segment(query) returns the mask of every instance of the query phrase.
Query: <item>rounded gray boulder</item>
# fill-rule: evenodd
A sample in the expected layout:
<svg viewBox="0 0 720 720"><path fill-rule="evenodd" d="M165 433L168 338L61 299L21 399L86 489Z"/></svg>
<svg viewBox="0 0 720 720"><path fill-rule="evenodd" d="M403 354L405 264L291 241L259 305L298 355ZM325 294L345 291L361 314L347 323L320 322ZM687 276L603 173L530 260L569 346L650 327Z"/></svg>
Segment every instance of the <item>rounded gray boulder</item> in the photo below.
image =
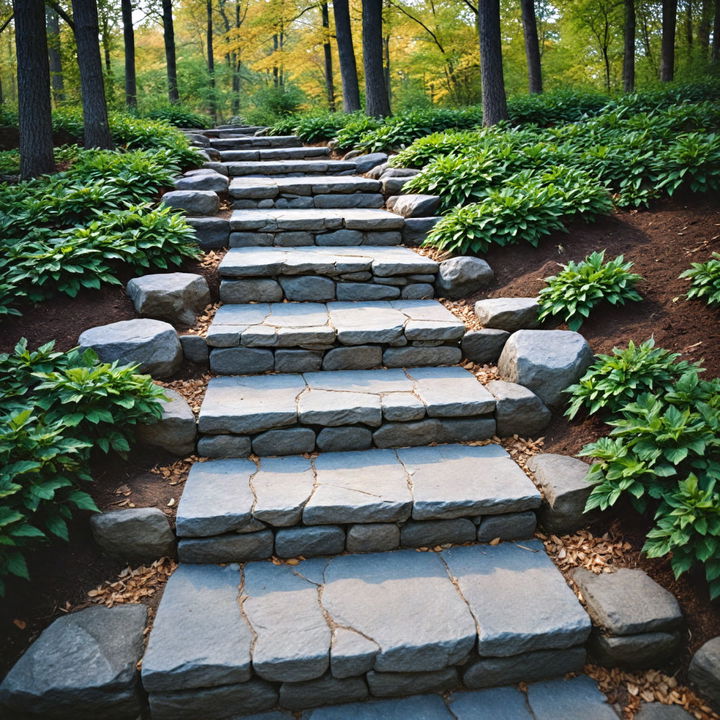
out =
<svg viewBox="0 0 720 720"><path fill-rule="evenodd" d="M79 337L79 345L83 348L92 348L103 362L113 362L117 360L120 364L126 365L135 364L139 365L138 372L146 373L159 378L170 376L180 368L183 357L182 348L175 329L169 323L150 319L135 319L95 327L85 331Z"/></svg>
<svg viewBox="0 0 720 720"><path fill-rule="evenodd" d="M146 508L130 508L111 511L93 515L90 519L93 536L98 545L107 553L125 560L153 561L161 557L175 555L175 537L163 512L154 506Z"/></svg>
<svg viewBox="0 0 720 720"><path fill-rule="evenodd" d="M203 276L191 273L174 272L170 273L151 274L131 279L126 286L127 293L139 314L183 326L193 325L197 313L204 309L210 301L210 293L207 281Z"/></svg>
<svg viewBox="0 0 720 720"><path fill-rule="evenodd" d="M207 215L213 215L219 210L219 198L216 192L209 190L174 190L164 194L161 201L165 205L178 209L183 210L190 215L202 216Z"/></svg>
<svg viewBox="0 0 720 720"><path fill-rule="evenodd" d="M161 419L156 423L138 426L137 431L138 438L143 444L155 447L159 447L179 457L185 457L193 452L195 448L196 430L196 421L192 410L183 396L171 389L166 388L164 391L169 399L162 402L163 412Z"/></svg>
<svg viewBox="0 0 720 720"><path fill-rule="evenodd" d="M691 661L688 673L690 680L710 702L716 710L720 710L720 636L709 640L697 650Z"/></svg>
<svg viewBox="0 0 720 720"><path fill-rule="evenodd" d="M490 298L481 300L475 303L475 314L484 327L500 329L512 332L517 330L537 327L539 307L536 298L511 297L509 298Z"/></svg>
<svg viewBox="0 0 720 720"><path fill-rule="evenodd" d="M464 256L443 260L439 265L439 269L436 282L436 290L440 296L450 298L462 298L488 286L494 279L493 271L487 262L479 258Z"/></svg>

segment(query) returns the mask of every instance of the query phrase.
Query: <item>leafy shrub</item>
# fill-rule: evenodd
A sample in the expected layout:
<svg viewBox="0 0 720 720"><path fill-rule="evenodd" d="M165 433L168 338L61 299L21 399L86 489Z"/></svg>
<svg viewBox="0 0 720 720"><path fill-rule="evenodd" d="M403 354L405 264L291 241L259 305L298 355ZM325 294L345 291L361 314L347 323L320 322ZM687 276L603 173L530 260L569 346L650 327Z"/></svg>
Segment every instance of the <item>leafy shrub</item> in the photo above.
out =
<svg viewBox="0 0 720 720"><path fill-rule="evenodd" d="M663 189L671 196L681 187L686 187L693 192L703 193L720 190L720 134L688 133L680 137L665 150L657 159L659 188Z"/></svg>
<svg viewBox="0 0 720 720"><path fill-rule="evenodd" d="M302 117L295 126L294 131L297 136L303 141L311 143L321 141L330 140L336 136L337 132L343 128L347 121L347 116L338 113L332 114L328 113L322 115Z"/></svg>
<svg viewBox="0 0 720 720"><path fill-rule="evenodd" d="M378 119L360 114L355 114L338 133L335 138L335 145L338 150L349 150L355 148L361 138L367 133L380 127L382 123Z"/></svg>
<svg viewBox="0 0 720 720"><path fill-rule="evenodd" d="M20 165L20 158L18 150L6 150L4 151L0 151L0 176L7 176L16 175L19 173Z"/></svg>
<svg viewBox="0 0 720 720"><path fill-rule="evenodd" d="M679 360L680 355L655 346L655 341L651 338L638 345L630 340L626 349L615 347L610 355L599 354L596 361L577 382L566 390L572 397L566 416L574 418L581 408L585 407L590 415L602 410L614 415L641 394L649 392L659 394L669 392L680 377L688 371L700 369L691 363Z"/></svg>
<svg viewBox="0 0 720 720"><path fill-rule="evenodd" d="M511 124L530 123L543 127L560 123L578 121L584 117L598 114L607 105L608 97L600 93L578 90L558 90L558 91L512 97L508 102L508 113Z"/></svg>
<svg viewBox="0 0 720 720"><path fill-rule="evenodd" d="M4 591L3 578L8 575L29 578L24 553L53 536L68 540L67 522L77 510L98 510L85 488L92 479L88 467L92 449L125 453L130 449L135 425L161 418L163 391L147 376L135 374L135 367L100 363L92 350L55 352L52 342L30 352L22 339L12 354L0 354L0 529L0 596Z"/></svg>
<svg viewBox="0 0 720 720"><path fill-rule="evenodd" d="M10 109L4 105L0 105L0 127L17 127L18 123L18 115L16 110Z"/></svg>
<svg viewBox="0 0 720 720"><path fill-rule="evenodd" d="M251 123L266 124L270 125L281 118L296 114L305 99L304 93L294 85L286 85L282 87L264 87L257 91L252 98L255 107L247 113L247 120Z"/></svg>
<svg viewBox="0 0 720 720"><path fill-rule="evenodd" d="M640 301L642 298L634 288L642 276L630 272L631 262L625 262L622 255L605 262L605 251L592 253L579 263L572 261L562 267L561 272L545 279L546 287L539 292L540 320L550 317L560 317L574 331L579 329L595 307L602 302L607 302L613 305L622 305L629 301Z"/></svg>
<svg viewBox="0 0 720 720"><path fill-rule="evenodd" d="M146 113L145 117L152 120L159 120L181 128L193 128L204 129L211 126L211 119L207 116L196 113L185 107L175 104L161 107Z"/></svg>
<svg viewBox="0 0 720 720"><path fill-rule="evenodd" d="M689 269L680 274L680 278L687 278L691 279L691 287L687 294L688 299L698 298L704 300L708 305L713 306L720 304L720 253L713 253L712 258L706 262L700 263L692 263Z"/></svg>
<svg viewBox="0 0 720 720"><path fill-rule="evenodd" d="M296 116L287 116L289 117L284 117L277 120L268 128L267 134L273 136L289 135L293 134L298 120Z"/></svg>

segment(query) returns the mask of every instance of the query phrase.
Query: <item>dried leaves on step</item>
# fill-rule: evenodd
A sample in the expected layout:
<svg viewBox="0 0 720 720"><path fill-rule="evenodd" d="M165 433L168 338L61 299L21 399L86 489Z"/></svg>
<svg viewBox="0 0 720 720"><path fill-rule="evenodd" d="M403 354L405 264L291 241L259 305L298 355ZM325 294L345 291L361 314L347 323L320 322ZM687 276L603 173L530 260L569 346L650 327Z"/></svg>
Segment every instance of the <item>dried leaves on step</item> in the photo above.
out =
<svg viewBox="0 0 720 720"><path fill-rule="evenodd" d="M170 558L160 558L151 564L133 568L128 566L121 571L116 579L107 581L87 593L90 602L111 607L115 605L129 603L141 603L162 588L178 564Z"/></svg>

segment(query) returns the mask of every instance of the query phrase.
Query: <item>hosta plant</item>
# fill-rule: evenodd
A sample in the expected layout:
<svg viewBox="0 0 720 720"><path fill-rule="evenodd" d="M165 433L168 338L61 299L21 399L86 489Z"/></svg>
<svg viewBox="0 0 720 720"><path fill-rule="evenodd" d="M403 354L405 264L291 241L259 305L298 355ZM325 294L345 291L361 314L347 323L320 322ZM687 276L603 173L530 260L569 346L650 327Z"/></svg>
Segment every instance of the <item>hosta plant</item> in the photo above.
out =
<svg viewBox="0 0 720 720"><path fill-rule="evenodd" d="M720 305L720 253L713 253L712 258L702 263L692 263L690 268L681 274L679 278L687 278L691 280L691 287L687 294L688 299L701 299L711 306Z"/></svg>
<svg viewBox="0 0 720 720"><path fill-rule="evenodd" d="M639 301L643 299L634 287L642 276L631 272L632 262L624 262L623 255L605 262L605 251L592 253L579 263L572 261L562 267L561 272L545 279L546 287L539 292L540 320L550 317L556 317L566 322L570 330L578 330L596 306L604 301L612 305L622 305L629 301Z"/></svg>

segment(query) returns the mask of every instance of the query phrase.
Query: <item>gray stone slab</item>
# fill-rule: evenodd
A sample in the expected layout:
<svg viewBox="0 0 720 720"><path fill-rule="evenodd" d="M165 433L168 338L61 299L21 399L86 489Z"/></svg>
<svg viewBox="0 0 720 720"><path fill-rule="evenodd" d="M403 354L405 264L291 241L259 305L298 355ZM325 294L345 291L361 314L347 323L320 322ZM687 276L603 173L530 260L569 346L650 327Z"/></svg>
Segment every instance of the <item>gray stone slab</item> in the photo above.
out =
<svg viewBox="0 0 720 720"><path fill-rule="evenodd" d="M308 428L287 428L266 431L252 440L252 448L254 453L261 456L274 455L289 455L310 452L315 449L315 432Z"/></svg>
<svg viewBox="0 0 720 720"><path fill-rule="evenodd" d="M613 573L604 573L597 575L578 567L573 573L573 579L582 593L588 611L595 625L601 627L613 635L629 635L638 633L668 631L678 628L682 622L682 613L675 597L646 574L643 570L637 569L621 568Z"/></svg>
<svg viewBox="0 0 720 720"><path fill-rule="evenodd" d="M591 718L595 720L618 720L619 716L615 712L598 689L594 681L584 675L575 678L556 680L533 684L528 687L528 702L536 720L576 720L580 718Z"/></svg>
<svg viewBox="0 0 720 720"><path fill-rule="evenodd" d="M349 208L361 208L378 209L383 207L385 203L383 195L378 193L356 193L352 194L319 194L314 196L313 203L315 208L336 208L340 209Z"/></svg>
<svg viewBox="0 0 720 720"><path fill-rule="evenodd" d="M325 453L318 456L314 463L316 474L315 490L303 509L303 522L308 525L403 521L410 517L412 501L405 471L398 463L394 451L385 451Z"/></svg>
<svg viewBox="0 0 720 720"><path fill-rule="evenodd" d="M448 442L467 442L488 439L496 435L496 425L493 417L487 417L483 418L470 418L442 419L438 421L440 426L437 441Z"/></svg>
<svg viewBox="0 0 720 720"><path fill-rule="evenodd" d="M292 373L311 372L320 370L322 365L323 351L316 351L293 349L279 349L275 351L275 372Z"/></svg>
<svg viewBox="0 0 720 720"><path fill-rule="evenodd" d="M222 280L220 286L220 299L226 303L271 302L276 302L283 299L283 291L280 285L276 280L267 278L250 278L243 280Z"/></svg>
<svg viewBox="0 0 720 720"><path fill-rule="evenodd" d="M236 564L223 567L180 564L167 583L156 615L143 661L142 678L144 688L150 692L175 690L241 683L250 679L252 633L239 605L240 572Z"/></svg>
<svg viewBox="0 0 720 720"><path fill-rule="evenodd" d="M287 299L293 301L321 301L334 300L336 296L336 289L335 282L330 278L319 276L300 276L296 277L280 277L279 282Z"/></svg>
<svg viewBox="0 0 720 720"><path fill-rule="evenodd" d="M710 701L716 709L720 709L720 636L707 640L693 655L688 671L689 679Z"/></svg>
<svg viewBox="0 0 720 720"><path fill-rule="evenodd" d="M413 392L413 383L402 370L388 370L329 371L314 373L306 373L304 377L309 387L318 390L381 394L399 392Z"/></svg>
<svg viewBox="0 0 720 720"><path fill-rule="evenodd" d="M415 547L432 546L449 543L462 543L475 541L476 527L471 520L463 518L449 520L410 521L401 528L400 535L401 545L407 547Z"/></svg>
<svg viewBox="0 0 720 720"><path fill-rule="evenodd" d="M531 540L520 544L505 543L495 546L476 546L452 548L441 553L450 573L455 579L477 622L478 628L478 652L480 656L508 656L543 649L562 649L583 643L590 633L590 620L563 577L545 553L540 541Z"/></svg>
<svg viewBox="0 0 720 720"><path fill-rule="evenodd" d="M411 299L425 299L434 297L434 289L432 285L428 283L412 283L403 288L401 294L402 298Z"/></svg>
<svg viewBox="0 0 720 720"><path fill-rule="evenodd" d="M136 665L142 654L143 638L147 612L143 605L121 605L113 608L95 606L60 617L50 624L30 646L7 674L0 686L0 711L4 710L3 717L26 717L91 719L101 717L111 720L131 720L143 711L137 687Z"/></svg>
<svg viewBox="0 0 720 720"><path fill-rule="evenodd" d="M328 669L331 634L320 605L316 586L297 574L291 566L268 563L250 563L245 567L243 590L245 597L243 610L255 634L255 643L253 647L253 669L260 677L270 681L293 682L312 680L321 676Z"/></svg>
<svg viewBox="0 0 720 720"><path fill-rule="evenodd" d="M325 452L359 450L363 450L371 447L372 443L372 434L370 430L366 428L357 426L347 426L343 427L324 428L318 433L316 443L319 450Z"/></svg>
<svg viewBox="0 0 720 720"><path fill-rule="evenodd" d="M333 348L326 353L322 364L323 369L332 370L372 369L382 365L383 352L381 346L359 345L358 346Z"/></svg>
<svg viewBox="0 0 720 720"><path fill-rule="evenodd" d="M506 341L509 337L510 333L504 330L486 328L478 330L469 330L464 336L462 342L462 350L464 355L467 359L480 364L495 363L499 358Z"/></svg>
<svg viewBox="0 0 720 720"><path fill-rule="evenodd" d="M346 548L348 552L379 552L397 549L400 544L400 528L394 523L368 523L352 525L347 531Z"/></svg>
<svg viewBox="0 0 720 720"><path fill-rule="evenodd" d="M310 174L324 175L336 173L351 172L356 169L355 163L332 160L284 160L282 161L239 161L222 163L231 177L247 175L275 175Z"/></svg>
<svg viewBox="0 0 720 720"><path fill-rule="evenodd" d="M172 557L175 553L175 536L170 527L167 516L157 507L135 507L106 511L90 515L90 525L95 542L107 553L124 560L151 562L162 557Z"/></svg>
<svg viewBox="0 0 720 720"><path fill-rule="evenodd" d="M654 632L620 636L607 636L594 632L588 644L588 650L594 662L607 667L621 667L633 669L661 667L666 661L678 658L682 644L682 637L679 631L673 632Z"/></svg>
<svg viewBox="0 0 720 720"><path fill-rule="evenodd" d="M249 479L257 470L256 465L248 460L236 459L225 459L202 463L194 463L190 470L177 510L176 519L176 532L179 537L203 537L241 530L251 524L254 498Z"/></svg>
<svg viewBox="0 0 720 720"><path fill-rule="evenodd" d="M334 677L343 678L362 675L372 669L375 658L379 651L377 644L370 639L350 629L344 628L336 628L333 632L330 660L331 673Z"/></svg>
<svg viewBox="0 0 720 720"><path fill-rule="evenodd" d="M422 419L425 415L425 405L417 396L410 392L395 392L382 395L381 400L382 411L384 419L388 421L403 422Z"/></svg>
<svg viewBox="0 0 720 720"><path fill-rule="evenodd" d="M323 606L335 624L351 628L374 640L381 649L374 666L377 671L401 672L442 669L463 659L473 647L475 636L475 624L465 604L448 578L440 558L434 554L411 551L398 551L384 554L349 555L333 558L327 563L323 593ZM442 622L437 616L442 613Z"/></svg>
<svg viewBox="0 0 720 720"><path fill-rule="evenodd" d="M677 705L665 705L659 702L643 703L635 716L635 720L693 720L693 716L691 715L681 707Z"/></svg>
<svg viewBox="0 0 720 720"><path fill-rule="evenodd" d="M389 300L400 297L400 289L392 286L366 283L340 282L337 287L336 298L341 301L358 301Z"/></svg>
<svg viewBox="0 0 720 720"><path fill-rule="evenodd" d="M387 448L425 445L435 442L442 442L446 439L440 420L436 419L426 419L414 422L385 423L373 433L373 441L378 448Z"/></svg>
<svg viewBox="0 0 720 720"><path fill-rule="evenodd" d="M213 458L230 458L245 457L250 454L251 448L250 438L242 436L220 435L214 436L206 436L198 439L197 448L198 455Z"/></svg>
<svg viewBox="0 0 720 720"><path fill-rule="evenodd" d="M325 526L305 527L301 526L277 530L276 537L275 550L278 557L289 558L301 556L308 557L326 555L335 555L342 552L345 546L345 533L342 528L330 525Z"/></svg>
<svg viewBox="0 0 720 720"><path fill-rule="evenodd" d="M206 563L239 562L265 559L272 556L274 544L273 534L271 530L264 530L259 532L241 533L232 533L200 538L181 538L178 547L178 559L184 563Z"/></svg>
<svg viewBox="0 0 720 720"><path fill-rule="evenodd" d="M376 343L381 344L392 343L402 336L407 315L392 307L390 302L368 302L358 303L334 302L327 305L330 321L337 332L337 340L341 343L347 345L362 345L366 343Z"/></svg>
<svg viewBox="0 0 720 720"><path fill-rule="evenodd" d="M396 453L410 476L413 496L413 518L417 520L448 519L478 515L492 515L537 509L540 502L540 495L530 480L502 447L496 445L478 446L454 445L440 445L431 447L401 448Z"/></svg>
<svg viewBox="0 0 720 720"><path fill-rule="evenodd" d="M407 375L414 380L414 391L426 405L428 417L454 417L489 414L494 410L495 400L473 374L463 368L458 367L436 368L411 368L407 370Z"/></svg>
<svg viewBox="0 0 720 720"><path fill-rule="evenodd" d="M512 332L518 330L537 327L539 306L536 298L512 297L514 298L490 298L481 300L475 303L475 314L484 327L500 329Z"/></svg>
<svg viewBox="0 0 720 720"><path fill-rule="evenodd" d="M476 691L454 692L448 699L447 704L456 720L534 720L527 705L525 695L516 688L507 687Z"/></svg>
<svg viewBox="0 0 720 720"><path fill-rule="evenodd" d="M477 542L490 542L497 539L504 540L512 540L528 538L532 536L536 528L536 514L531 511L519 513L513 513L484 517L477 530Z"/></svg>
<svg viewBox="0 0 720 720"><path fill-rule="evenodd" d="M359 720L453 720L453 716L448 711L440 696L436 695L422 695L400 699L382 700L345 705L340 708L336 707L319 708L303 713L302 720L341 720L341 718L352 718Z"/></svg>
<svg viewBox="0 0 720 720"><path fill-rule="evenodd" d="M368 689L364 678L359 677L340 679L328 675L320 679L302 683L283 683L280 689L280 705L295 710L301 710L330 703L353 702L365 699L368 695Z"/></svg>
<svg viewBox="0 0 720 720"><path fill-rule="evenodd" d="M257 471L251 481L255 497L253 512L254 518L277 527L283 527L295 525L300 521L304 504L311 495L314 483L314 475L309 459L302 457L288 457L284 458L263 458L259 460Z"/></svg>
<svg viewBox="0 0 720 720"><path fill-rule="evenodd" d="M274 356L271 350L245 347L214 348L210 354L210 368L212 372L220 374L236 374L268 372L274 370Z"/></svg>
<svg viewBox="0 0 720 720"><path fill-rule="evenodd" d="M315 244L319 246L357 246L362 244L363 240L363 234L361 230L340 229L331 232L318 234L315 237Z"/></svg>
<svg viewBox="0 0 720 720"><path fill-rule="evenodd" d="M300 396L298 406L298 415L300 422L311 425L338 426L342 425L363 424L373 427L378 427L382 421L382 414L379 397L375 394L367 393L329 391L311 388Z"/></svg>
<svg viewBox="0 0 720 720"><path fill-rule="evenodd" d="M384 365L388 367L406 367L452 365L459 363L462 358L460 347L442 346L436 347L411 347L389 348L384 351L382 356Z"/></svg>
<svg viewBox="0 0 720 720"><path fill-rule="evenodd" d="M518 435L525 437L537 435L551 422L552 414L539 397L526 387L518 384L497 380L491 380L486 386L488 390L495 398L496 402L495 414L498 436L503 437Z"/></svg>
<svg viewBox="0 0 720 720"><path fill-rule="evenodd" d="M201 433L221 434L226 433L252 433L294 424L297 420L297 404L296 399L307 387L302 375L281 375L226 377L211 379L199 414L199 429Z"/></svg>
<svg viewBox="0 0 720 720"><path fill-rule="evenodd" d="M570 672L580 672L585 664L586 656L584 647L580 646L563 650L542 650L506 657L481 658L468 666L463 675L463 681L466 686L473 689L485 688L522 682L530 682L563 675Z"/></svg>
<svg viewBox="0 0 720 720"><path fill-rule="evenodd" d="M179 338L185 360L197 364L207 366L209 361L209 350L205 338L193 334L180 335Z"/></svg>
<svg viewBox="0 0 720 720"><path fill-rule="evenodd" d="M446 668L441 670L421 672L382 672L370 671L367 675L368 684L372 695L376 697L385 697L404 696L416 693L441 692L456 688L460 684L457 669L453 668Z"/></svg>

